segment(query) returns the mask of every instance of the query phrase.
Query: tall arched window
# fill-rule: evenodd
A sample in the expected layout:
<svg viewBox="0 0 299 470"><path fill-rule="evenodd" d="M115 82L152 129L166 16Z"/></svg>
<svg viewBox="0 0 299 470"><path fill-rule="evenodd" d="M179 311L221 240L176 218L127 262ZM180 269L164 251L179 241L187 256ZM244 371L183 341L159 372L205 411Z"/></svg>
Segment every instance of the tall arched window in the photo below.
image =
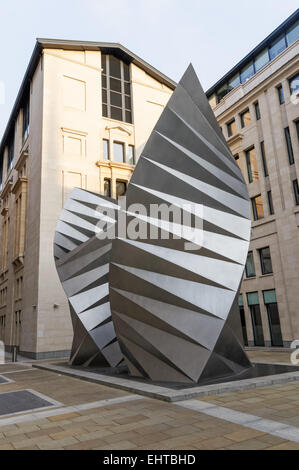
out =
<svg viewBox="0 0 299 470"><path fill-rule="evenodd" d="M132 123L131 91L130 76L130 70L129 65L112 55L102 54L102 112L103 116L121 121Z"/></svg>

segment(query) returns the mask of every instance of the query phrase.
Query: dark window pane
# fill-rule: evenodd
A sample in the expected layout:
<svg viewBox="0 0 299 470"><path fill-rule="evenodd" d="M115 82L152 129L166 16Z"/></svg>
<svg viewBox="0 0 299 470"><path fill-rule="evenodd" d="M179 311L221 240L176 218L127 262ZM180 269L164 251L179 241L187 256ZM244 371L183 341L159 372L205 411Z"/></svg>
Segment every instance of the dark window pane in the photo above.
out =
<svg viewBox="0 0 299 470"><path fill-rule="evenodd" d="M104 160L108 160L109 158L109 141L105 139L104 138L102 142L103 146L103 158Z"/></svg>
<svg viewBox="0 0 299 470"><path fill-rule="evenodd" d="M117 198L125 195L127 187L127 186L126 182L118 181L116 181L116 190Z"/></svg>
<svg viewBox="0 0 299 470"><path fill-rule="evenodd" d="M285 101L283 89L281 85L277 87L277 88L279 99L280 104L283 104Z"/></svg>
<svg viewBox="0 0 299 470"><path fill-rule="evenodd" d="M111 116L109 116L113 119L117 120L122 121L122 110L121 108L117 108L113 106L111 106Z"/></svg>
<svg viewBox="0 0 299 470"><path fill-rule="evenodd" d="M130 95L130 83L124 82L124 91L126 95Z"/></svg>
<svg viewBox="0 0 299 470"><path fill-rule="evenodd" d="M102 114L104 117L108 117L107 106L106 104L102 104Z"/></svg>
<svg viewBox="0 0 299 470"><path fill-rule="evenodd" d="M107 77L104 75L102 75L102 88L107 88Z"/></svg>
<svg viewBox="0 0 299 470"><path fill-rule="evenodd" d="M113 160L119 162L123 163L125 161L124 156L124 145L123 143L115 142L113 144Z"/></svg>
<svg viewBox="0 0 299 470"><path fill-rule="evenodd" d="M299 21L297 21L287 32L286 36L287 38L287 42L288 46L289 46L297 40L299 39Z"/></svg>
<svg viewBox="0 0 299 470"><path fill-rule="evenodd" d="M101 63L103 71L102 73L106 74L107 70L106 65L106 61L107 55L104 55L103 53Z"/></svg>
<svg viewBox="0 0 299 470"><path fill-rule="evenodd" d="M109 179L105 179L104 182L104 196L107 197L111 197L111 180Z"/></svg>
<svg viewBox="0 0 299 470"><path fill-rule="evenodd" d="M248 252L248 254L245 267L246 276L247 278L252 277L253 277L256 275L255 270L254 260L253 256L253 252L251 251L252 252Z"/></svg>
<svg viewBox="0 0 299 470"><path fill-rule="evenodd" d="M125 121L129 123L132 123L132 114L131 112L126 110L125 113Z"/></svg>
<svg viewBox="0 0 299 470"><path fill-rule="evenodd" d="M260 120L261 116L260 111L259 104L257 101L254 105L255 109L256 119L259 120Z"/></svg>
<svg viewBox="0 0 299 470"><path fill-rule="evenodd" d="M271 61L273 59L283 51L286 47L285 37L283 36L270 46L269 51Z"/></svg>
<svg viewBox="0 0 299 470"><path fill-rule="evenodd" d="M285 131L285 136L287 149L289 161L290 165L294 164L294 157L292 144L289 127L287 127L283 130Z"/></svg>
<svg viewBox="0 0 299 470"><path fill-rule="evenodd" d="M7 171L8 173L11 169L13 165L14 153L14 127L13 130L9 138L8 143L8 152L7 167Z"/></svg>
<svg viewBox="0 0 299 470"><path fill-rule="evenodd" d="M229 92L229 90L226 84L225 84L216 91L217 99L217 103L219 103L224 96Z"/></svg>
<svg viewBox="0 0 299 470"><path fill-rule="evenodd" d="M125 96L125 108L129 110L131 109L131 98L129 96Z"/></svg>
<svg viewBox="0 0 299 470"><path fill-rule="evenodd" d="M237 131L236 124L235 120L230 121L227 125L228 137L230 137L236 133Z"/></svg>
<svg viewBox="0 0 299 470"><path fill-rule="evenodd" d="M258 71L266 65L269 61L269 56L268 49L266 49L260 53L255 59L255 68L256 72Z"/></svg>
<svg viewBox="0 0 299 470"><path fill-rule="evenodd" d="M254 345L257 346L264 346L264 339L262 323L261 319L260 306L258 305L251 305L250 308L251 317L253 330L254 340Z"/></svg>
<svg viewBox="0 0 299 470"><path fill-rule="evenodd" d="M298 140L299 142L299 120L298 121L297 120L295 124L296 126Z"/></svg>
<svg viewBox="0 0 299 470"><path fill-rule="evenodd" d="M265 151L264 141L263 140L260 144L261 153L263 166L264 172L264 176L268 176L268 171L266 158Z"/></svg>
<svg viewBox="0 0 299 470"><path fill-rule="evenodd" d="M119 93L118 93L111 91L110 94L110 101L111 105L119 107L122 107L122 95Z"/></svg>
<svg viewBox="0 0 299 470"><path fill-rule="evenodd" d="M276 302L274 303L270 303L266 304L267 311L270 331L271 339L271 346L282 347L283 343L281 329L279 314L277 303Z"/></svg>
<svg viewBox="0 0 299 470"><path fill-rule="evenodd" d="M291 94L296 93L299 89L299 74L293 77L293 78L289 80L290 92Z"/></svg>
<svg viewBox="0 0 299 470"><path fill-rule="evenodd" d="M110 78L110 89L114 91L121 92L121 80L113 78Z"/></svg>
<svg viewBox="0 0 299 470"><path fill-rule="evenodd" d="M124 63L123 65L124 69L124 80L129 81L130 81L130 69L129 65L128 65Z"/></svg>
<svg viewBox="0 0 299 470"><path fill-rule="evenodd" d="M228 91L230 91L236 87L240 84L240 76L238 72L237 74L232 77L228 82Z"/></svg>
<svg viewBox="0 0 299 470"><path fill-rule="evenodd" d="M259 250L259 251L261 266L262 275L263 274L269 274L273 272L272 267L271 257L270 252L270 248L268 247L266 247Z"/></svg>
<svg viewBox="0 0 299 470"><path fill-rule="evenodd" d="M248 63L246 66L241 69L240 78L241 76L241 83L245 83L254 73L254 69L253 62Z"/></svg>
<svg viewBox="0 0 299 470"><path fill-rule="evenodd" d="M109 72L110 76L121 79L121 65L120 60L115 57L112 55L110 55L109 58L109 68L110 66Z"/></svg>
<svg viewBox="0 0 299 470"><path fill-rule="evenodd" d="M293 186L295 201L296 205L299 205L299 189L298 180L296 179L294 180L293 181Z"/></svg>
<svg viewBox="0 0 299 470"><path fill-rule="evenodd" d="M25 101L25 103L23 109L23 123L22 136L22 140L24 143L29 133L29 129L30 113L30 102L29 93L28 91L28 95Z"/></svg>
<svg viewBox="0 0 299 470"><path fill-rule="evenodd" d="M269 209L269 214L272 215L274 214L274 210L272 198L272 194L271 190L267 192L268 201Z"/></svg>
<svg viewBox="0 0 299 470"><path fill-rule="evenodd" d="M247 346L248 344L247 332L246 327L245 314L244 307L239 306L240 316L243 337L244 345Z"/></svg>
<svg viewBox="0 0 299 470"><path fill-rule="evenodd" d="M106 104L107 104L107 91L104 89L102 89L102 102Z"/></svg>

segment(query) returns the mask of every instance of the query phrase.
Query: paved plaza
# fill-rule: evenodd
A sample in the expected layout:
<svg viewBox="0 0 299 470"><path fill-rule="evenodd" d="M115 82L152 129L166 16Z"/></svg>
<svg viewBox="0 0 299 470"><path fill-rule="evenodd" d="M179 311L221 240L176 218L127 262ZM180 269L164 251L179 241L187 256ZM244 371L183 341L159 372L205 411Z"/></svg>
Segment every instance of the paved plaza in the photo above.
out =
<svg viewBox="0 0 299 470"><path fill-rule="evenodd" d="M169 403L78 379L31 367L30 363L18 363L0 365L0 376L10 380L0 382L0 393L29 390L48 401L50 406L19 413L5 414L0 417L0 450L13 449L135 449L180 449L184 450L205 449L211 450L218 449L299 449L299 385L298 381L240 391L173 403ZM288 363L291 355L287 352L264 352L250 351L249 356L256 361Z"/></svg>

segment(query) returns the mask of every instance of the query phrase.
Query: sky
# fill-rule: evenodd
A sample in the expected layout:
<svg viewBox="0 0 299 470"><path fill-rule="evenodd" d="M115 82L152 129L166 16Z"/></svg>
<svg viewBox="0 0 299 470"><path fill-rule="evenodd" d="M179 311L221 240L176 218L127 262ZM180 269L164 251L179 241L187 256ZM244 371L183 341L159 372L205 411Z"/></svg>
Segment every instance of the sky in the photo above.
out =
<svg viewBox="0 0 299 470"><path fill-rule="evenodd" d="M84 40L108 42L119 42L172 79L178 81L191 61L205 90L212 85L291 14L298 8L298 0L113 0L13 0L0 0L0 56L1 60L0 77L0 140L4 131L18 91L37 38L51 38Z"/></svg>

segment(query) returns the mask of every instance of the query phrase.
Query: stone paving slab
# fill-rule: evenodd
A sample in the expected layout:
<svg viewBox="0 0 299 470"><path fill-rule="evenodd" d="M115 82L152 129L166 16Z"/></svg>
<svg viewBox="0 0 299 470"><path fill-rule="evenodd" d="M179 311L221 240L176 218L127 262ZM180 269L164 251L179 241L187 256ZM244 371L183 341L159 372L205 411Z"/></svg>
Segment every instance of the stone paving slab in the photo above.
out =
<svg viewBox="0 0 299 470"><path fill-rule="evenodd" d="M262 377L208 385L195 386L191 388L184 388L177 390L166 387L119 377L117 376L109 376L84 370L78 370L68 366L55 363L45 363L43 364L34 364L35 368L54 372L94 383L105 385L113 388L127 391L133 393L137 393L149 397L171 402L175 402L194 398L226 393L236 391L244 390L295 381L299 381L299 371L290 372Z"/></svg>

